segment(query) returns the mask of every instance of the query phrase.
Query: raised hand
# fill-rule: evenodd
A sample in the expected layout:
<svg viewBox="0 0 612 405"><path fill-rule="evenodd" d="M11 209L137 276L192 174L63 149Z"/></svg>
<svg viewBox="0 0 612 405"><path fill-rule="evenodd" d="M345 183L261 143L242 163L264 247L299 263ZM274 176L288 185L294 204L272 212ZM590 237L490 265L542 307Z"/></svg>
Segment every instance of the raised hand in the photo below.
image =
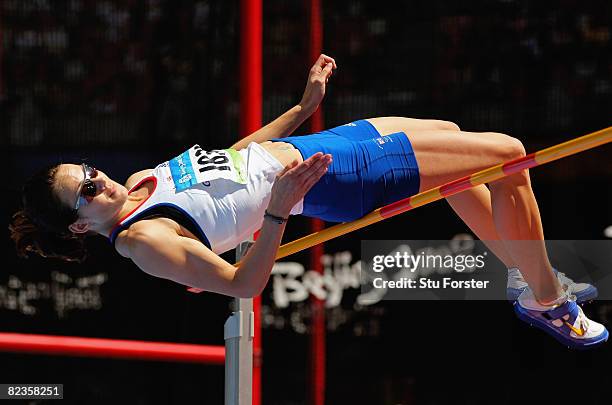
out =
<svg viewBox="0 0 612 405"><path fill-rule="evenodd" d="M321 54L310 70L306 87L302 99L299 104L304 109L311 113L315 111L324 97L326 89L326 84L334 71L332 70L337 68L335 60L328 56Z"/></svg>

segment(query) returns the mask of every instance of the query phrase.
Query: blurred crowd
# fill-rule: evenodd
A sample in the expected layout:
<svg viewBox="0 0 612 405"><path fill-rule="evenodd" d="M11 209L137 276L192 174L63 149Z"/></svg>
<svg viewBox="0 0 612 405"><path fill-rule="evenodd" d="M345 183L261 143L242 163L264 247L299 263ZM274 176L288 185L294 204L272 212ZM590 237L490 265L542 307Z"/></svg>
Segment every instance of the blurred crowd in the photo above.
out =
<svg viewBox="0 0 612 405"><path fill-rule="evenodd" d="M118 144L134 143L158 128L180 139L193 129L190 115L194 112L195 74L208 75L219 61L211 61L211 67L203 58L208 56L210 8L207 1L180 2L174 3L162 0L70 0L59 2L48 0L8 0L0 2L1 27L3 34L2 64L3 104L3 123L10 136L10 143L17 145L60 144L73 141L83 144Z"/></svg>
<svg viewBox="0 0 612 405"><path fill-rule="evenodd" d="M496 130L534 136L607 124L606 111L612 100L612 44L611 40L612 4L605 1L558 0L554 2L517 0L371 2L364 0L324 2L324 51L334 56L341 65L325 105L327 124L332 125L359 118L378 115L400 115L451 119L472 130ZM149 0L2 0L0 4L2 39L0 83L2 129L12 145L26 146L74 144L89 145L133 144L149 139L185 141L204 136L219 141L236 137L238 110L238 53L239 13L237 2ZM269 120L299 99L308 68L308 28L303 2L271 0L264 2L264 121Z"/></svg>
<svg viewBox="0 0 612 405"><path fill-rule="evenodd" d="M352 68L337 77L343 82L342 103L338 111L350 109L356 103L363 114L384 113L431 116L452 119L472 130L493 130L519 133L525 136L539 136L561 130L579 130L585 127L609 124L605 106L612 103L612 3L605 1L560 0L556 1L501 0L473 0L466 2L442 1L377 2L355 1L347 8L335 2L329 4L334 10L327 10L325 36L330 48L346 52L344 63L357 64L359 69ZM360 94L350 94L357 88Z"/></svg>

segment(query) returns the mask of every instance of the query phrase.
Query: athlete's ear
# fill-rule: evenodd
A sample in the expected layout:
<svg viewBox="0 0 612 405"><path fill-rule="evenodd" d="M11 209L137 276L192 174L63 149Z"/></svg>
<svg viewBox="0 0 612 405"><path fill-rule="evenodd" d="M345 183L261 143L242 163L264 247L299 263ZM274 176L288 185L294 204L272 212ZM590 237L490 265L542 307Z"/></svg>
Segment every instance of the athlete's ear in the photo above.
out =
<svg viewBox="0 0 612 405"><path fill-rule="evenodd" d="M81 218L78 219L78 220L68 226L69 230L74 233L79 234L83 234L88 232L89 230L89 223L85 220Z"/></svg>

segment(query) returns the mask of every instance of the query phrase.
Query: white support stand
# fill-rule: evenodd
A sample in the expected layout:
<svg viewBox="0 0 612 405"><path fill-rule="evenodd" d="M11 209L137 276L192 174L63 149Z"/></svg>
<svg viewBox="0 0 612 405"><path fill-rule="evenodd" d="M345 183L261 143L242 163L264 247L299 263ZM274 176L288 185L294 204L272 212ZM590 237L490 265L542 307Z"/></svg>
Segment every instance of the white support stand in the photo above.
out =
<svg viewBox="0 0 612 405"><path fill-rule="evenodd" d="M226 321L224 327L225 351L225 405L252 405L252 399L253 342L254 336L254 322L253 299L235 299L235 310ZM246 255L248 248L253 244L252 240L241 243L237 249L236 259L239 260Z"/></svg>

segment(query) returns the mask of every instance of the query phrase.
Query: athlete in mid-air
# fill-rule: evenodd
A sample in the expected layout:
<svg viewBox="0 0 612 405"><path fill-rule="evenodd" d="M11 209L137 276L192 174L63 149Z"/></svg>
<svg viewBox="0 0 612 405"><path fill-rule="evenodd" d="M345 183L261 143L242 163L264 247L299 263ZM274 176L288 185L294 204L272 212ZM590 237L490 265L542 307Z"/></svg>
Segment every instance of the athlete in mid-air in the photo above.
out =
<svg viewBox="0 0 612 405"><path fill-rule="evenodd" d="M456 124L444 121L389 117L360 120L315 134L295 137L288 136L317 109L324 96L327 82L336 66L335 60L322 54L311 70L302 101L269 124L225 150L204 151L197 145L154 168L133 173L123 186L88 164L61 164L46 168L31 178L23 188L23 209L14 216L10 231L20 254L34 253L69 260L83 259L83 238L94 233L109 238L118 252L149 274L201 289L239 297L251 297L260 294L268 280L289 214L300 214L333 222L352 221L379 207L502 162L525 156L525 149L519 140L501 133L477 133L461 131ZM608 332L604 326L587 318L577 303L593 299L598 291L593 286L575 283L551 267L543 240L543 230L537 203L532 190L528 170L518 173L446 198L452 208L479 238L483 240L510 271L508 293L520 318L543 329L568 346L582 348L595 346L607 340ZM219 256L261 228L259 237L237 269Z"/></svg>

